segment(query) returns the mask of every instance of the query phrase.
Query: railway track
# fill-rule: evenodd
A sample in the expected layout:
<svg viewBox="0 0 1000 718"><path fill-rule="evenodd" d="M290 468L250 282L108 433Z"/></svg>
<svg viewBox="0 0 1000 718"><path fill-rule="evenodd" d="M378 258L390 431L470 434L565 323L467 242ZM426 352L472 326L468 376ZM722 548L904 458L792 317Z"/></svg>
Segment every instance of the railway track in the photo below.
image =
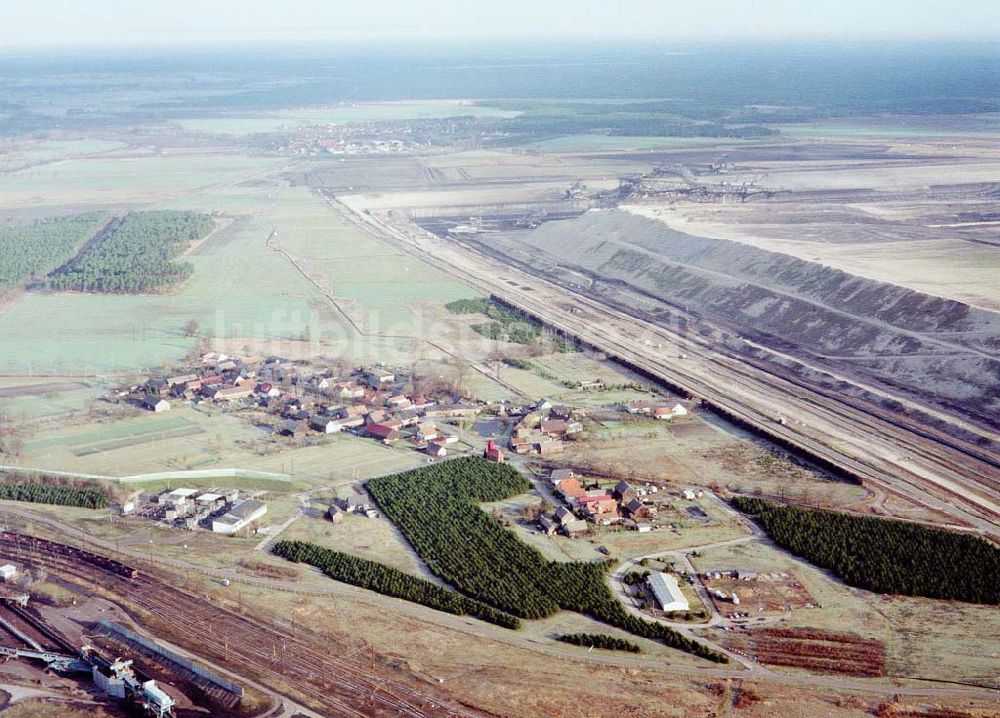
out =
<svg viewBox="0 0 1000 718"><path fill-rule="evenodd" d="M284 683L294 685L295 692L324 707L327 715L360 718L379 716L481 718L482 714L450 701L434 698L397 679L378 675L374 668L365 668L363 661L347 659L325 651L313 642L258 623L140 573L130 578L64 554L51 553L42 546L28 544L3 535L0 544L23 560L104 587L128 605L138 608L173 626L182 644L223 664L242 666L266 686L276 674Z"/></svg>
<svg viewBox="0 0 1000 718"><path fill-rule="evenodd" d="M911 427L887 422L883 417L817 394L815 389L759 369L720 353L717 347L700 344L697 337L672 335L666 327L653 324L542 277L464 245L462 250L422 230L407 233L374 214L352 209L335 198L326 197L333 207L366 231L493 296L556 329L703 400L765 436L858 480L880 486L886 491L976 528L996 540L1000 539L1000 507L989 497L1000 478L995 467L966 452L958 451L928 433L915 433ZM797 408L805 408L837 430L835 435L827 428L781 426L754 400L769 394L780 398L793 397ZM697 359L711 363L711 380L655 355L641 344L644 336L648 345L650 337L695 354ZM730 388L738 385L749 399L732 397ZM849 444L848 449L835 447L839 435ZM576 315L566 305L568 299L575 303Z"/></svg>

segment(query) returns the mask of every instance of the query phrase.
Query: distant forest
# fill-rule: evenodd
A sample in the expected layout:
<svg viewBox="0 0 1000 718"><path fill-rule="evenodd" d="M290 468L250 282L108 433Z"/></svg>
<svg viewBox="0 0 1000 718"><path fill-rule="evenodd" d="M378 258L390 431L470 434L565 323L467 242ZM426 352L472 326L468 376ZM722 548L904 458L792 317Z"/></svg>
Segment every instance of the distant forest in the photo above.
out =
<svg viewBox="0 0 1000 718"><path fill-rule="evenodd" d="M202 238L213 230L212 216L190 212L164 211L130 212L108 233L100 237L77 257L50 276L47 285L50 289L105 293L139 293L161 290L187 280L193 272L193 266L188 262L173 261L189 247L189 242Z"/></svg>
<svg viewBox="0 0 1000 718"><path fill-rule="evenodd" d="M0 293L41 279L74 256L80 249L101 227L106 215L100 211L90 213L40 219L27 223L0 225Z"/></svg>
<svg viewBox="0 0 1000 718"><path fill-rule="evenodd" d="M880 593L908 595L989 604L1000 604L1000 548L977 536L944 530L910 522L832 512L793 506L783 506L757 498L735 497L732 502L740 511L752 515L776 543L822 568L832 571L848 584Z"/></svg>

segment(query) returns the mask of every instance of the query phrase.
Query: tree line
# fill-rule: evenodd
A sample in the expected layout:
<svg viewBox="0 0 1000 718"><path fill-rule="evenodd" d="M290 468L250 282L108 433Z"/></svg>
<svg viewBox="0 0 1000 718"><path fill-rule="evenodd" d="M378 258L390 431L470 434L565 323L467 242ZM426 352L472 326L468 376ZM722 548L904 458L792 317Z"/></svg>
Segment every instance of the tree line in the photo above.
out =
<svg viewBox="0 0 1000 718"><path fill-rule="evenodd" d="M574 610L643 637L658 639L671 646L719 662L726 662L726 657L664 625L631 615L612 593L606 582L607 562L587 563L565 563L546 560L540 552L523 542L477 506L481 503L497 501L526 492L530 487L528 480L509 465L489 462L477 457L465 457L369 481L366 487L387 516L394 521L431 571L469 596L523 619L546 618L561 609Z"/></svg>
<svg viewBox="0 0 1000 718"><path fill-rule="evenodd" d="M105 216L102 212L89 213L39 219L31 222L0 226L0 292L41 280L47 274L72 258L86 242L91 237L100 229Z"/></svg>
<svg viewBox="0 0 1000 718"><path fill-rule="evenodd" d="M108 499L100 491L93 489L79 489L63 486L38 483L32 483L2 482L0 486L0 499L36 503L68 506L95 509L106 508Z"/></svg>
<svg viewBox="0 0 1000 718"><path fill-rule="evenodd" d="M555 640L580 646L609 650L625 651L635 653L641 653L640 646L630 641L605 634L579 633L557 635Z"/></svg>
<svg viewBox="0 0 1000 718"><path fill-rule="evenodd" d="M188 247L190 242L206 236L215 227L211 216L192 212L165 210L161 211L130 212L106 235L101 237L48 279L47 285L50 289L108 293L139 293L163 289L186 280L194 272L191 263L174 261Z"/></svg>
<svg viewBox="0 0 1000 718"><path fill-rule="evenodd" d="M272 550L274 554L293 562L306 563L320 569L332 579L456 615L469 615L505 628L518 629L521 622L515 617L485 604L439 586L429 581L412 576L389 566L301 541L282 540L276 543Z"/></svg>
<svg viewBox="0 0 1000 718"><path fill-rule="evenodd" d="M877 592L988 604L1000 604L1000 548L979 536L944 530L910 522L792 506L784 506L758 498L738 496L731 500L737 509L753 516L773 540L784 548L835 574L850 585Z"/></svg>

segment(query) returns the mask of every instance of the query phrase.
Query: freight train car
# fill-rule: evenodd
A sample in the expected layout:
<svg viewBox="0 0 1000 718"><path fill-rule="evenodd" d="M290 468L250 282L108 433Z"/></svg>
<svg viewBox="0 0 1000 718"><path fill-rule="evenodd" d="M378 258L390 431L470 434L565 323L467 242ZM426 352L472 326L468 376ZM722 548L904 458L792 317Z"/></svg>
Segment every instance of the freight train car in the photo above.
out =
<svg viewBox="0 0 1000 718"><path fill-rule="evenodd" d="M21 550L33 551L64 556L111 573L129 578L134 578L138 576L138 572L135 568L116 560L72 546L37 537L20 534L8 531L0 531L0 542L15 546Z"/></svg>

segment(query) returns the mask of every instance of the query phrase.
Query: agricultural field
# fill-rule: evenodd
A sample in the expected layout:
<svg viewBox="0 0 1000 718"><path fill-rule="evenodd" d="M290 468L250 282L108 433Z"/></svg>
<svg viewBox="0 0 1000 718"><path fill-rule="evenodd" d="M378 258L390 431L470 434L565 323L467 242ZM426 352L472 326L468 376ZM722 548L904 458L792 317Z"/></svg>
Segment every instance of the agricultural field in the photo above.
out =
<svg viewBox="0 0 1000 718"><path fill-rule="evenodd" d="M370 334L435 336L438 328L422 310L426 304L440 305L468 294L468 288L419 261L369 237L360 236L359 230L342 219L326 202L305 188L295 187L284 191L269 217L278 231L276 245L291 255L307 274L331 294L341 300L347 313Z"/></svg>
<svg viewBox="0 0 1000 718"><path fill-rule="evenodd" d="M259 133L269 133L292 130L304 126L364 122L427 119L464 116L483 117L513 117L520 113L461 101L435 100L429 101L406 101L352 104L297 108L245 116L196 118L179 120L175 123L188 132L220 135L241 136Z"/></svg>
<svg viewBox="0 0 1000 718"><path fill-rule="evenodd" d="M89 138L87 139L51 139L28 141L5 141L2 146L4 152L0 158L0 172L12 171L26 166L58 161L75 157L99 154L127 147L123 142Z"/></svg>
<svg viewBox="0 0 1000 718"><path fill-rule="evenodd" d="M865 677L880 677L886 675L886 659L885 644L881 641L849 633L789 628L760 628L742 632L721 635L723 646L753 657L764 665L791 667L812 672Z"/></svg>
<svg viewBox="0 0 1000 718"><path fill-rule="evenodd" d="M19 462L21 466L115 477L161 472L233 468L292 475L295 480L309 484L356 480L360 476L374 476L418 465L423 459L417 452L386 447L371 441L346 434L326 437L322 443L312 446L289 447L286 441L268 437L241 417L222 414L209 415L196 409L177 405L165 414L144 413L134 416L47 430L34 436L27 435ZM237 486L252 480L232 479Z"/></svg>
<svg viewBox="0 0 1000 718"><path fill-rule="evenodd" d="M234 183L279 167L274 159L253 158L239 155L167 156L137 154L129 157L101 158L76 158L57 163L28 168L0 175L0 211L11 210L27 206L46 206L55 208L67 205L120 206L138 203L165 202L188 193L209 191L215 185Z"/></svg>
<svg viewBox="0 0 1000 718"><path fill-rule="evenodd" d="M550 152L563 153L617 151L643 151L694 148L751 143L754 140L739 140L728 138L666 137L618 136L595 134L576 134L529 142L525 146Z"/></svg>
<svg viewBox="0 0 1000 718"><path fill-rule="evenodd" d="M55 376L35 377L0 377L0 415L15 423L47 417L60 416L83 411L96 399L110 389L110 383L102 379L89 377L85 379L70 376L66 377Z"/></svg>

